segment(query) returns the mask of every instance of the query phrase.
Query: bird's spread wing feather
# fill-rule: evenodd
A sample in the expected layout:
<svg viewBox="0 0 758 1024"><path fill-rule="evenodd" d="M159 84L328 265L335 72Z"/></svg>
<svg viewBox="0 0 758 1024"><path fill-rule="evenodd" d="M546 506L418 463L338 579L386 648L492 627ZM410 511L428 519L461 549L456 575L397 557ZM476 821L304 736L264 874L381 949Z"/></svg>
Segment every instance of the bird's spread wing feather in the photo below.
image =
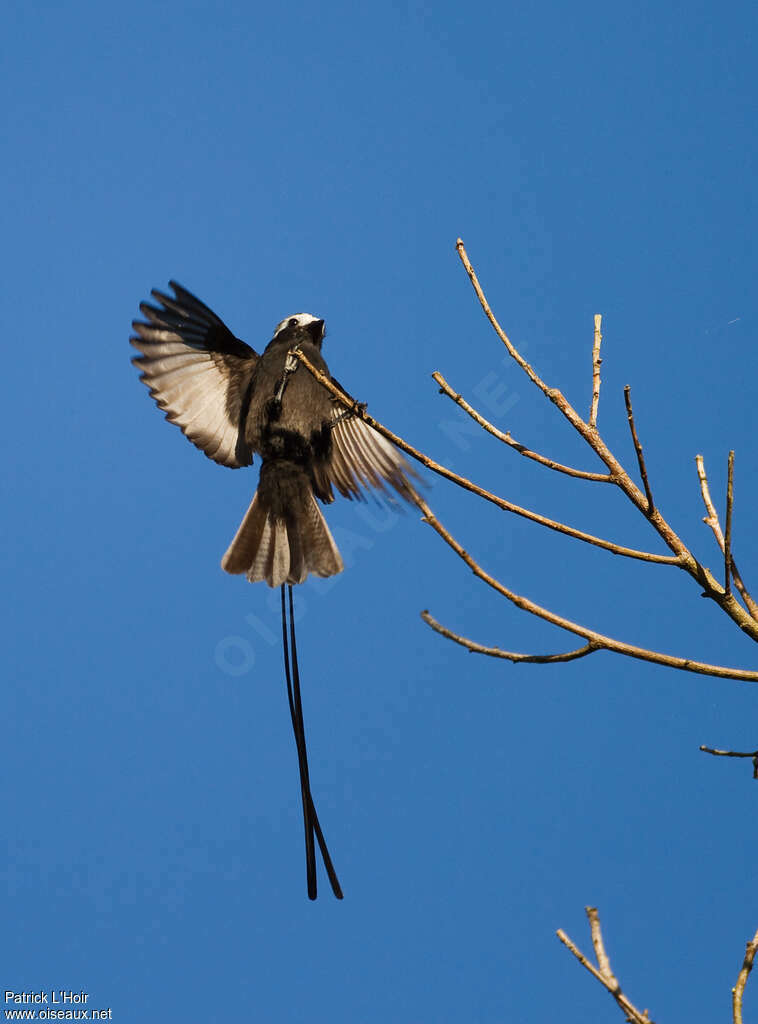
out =
<svg viewBox="0 0 758 1024"><path fill-rule="evenodd" d="M341 403L335 401L332 424L332 450L327 472L331 482L344 497L363 499L362 488L374 488L386 493L388 484L405 500L414 503L418 496L410 480L420 478L395 446L361 419L353 414Z"/></svg>
<svg viewBox="0 0 758 1024"><path fill-rule="evenodd" d="M160 305L141 304L140 309L147 321L133 321L135 333L130 342L143 354L132 360L142 372L141 377L159 407L165 411L167 420L178 425L188 439L216 462L234 468L252 463L252 453L246 445L239 425L244 416L252 375L259 356L252 348L234 336L226 326L205 304L172 280L173 298L153 289L152 294Z"/></svg>

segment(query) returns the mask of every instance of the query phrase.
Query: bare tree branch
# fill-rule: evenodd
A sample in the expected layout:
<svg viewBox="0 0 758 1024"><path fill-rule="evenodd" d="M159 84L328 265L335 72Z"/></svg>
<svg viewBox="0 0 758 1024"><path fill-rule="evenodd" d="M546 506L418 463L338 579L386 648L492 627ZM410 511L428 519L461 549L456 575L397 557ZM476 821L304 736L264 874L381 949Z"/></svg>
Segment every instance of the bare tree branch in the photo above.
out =
<svg viewBox="0 0 758 1024"><path fill-rule="evenodd" d="M603 317L599 314L595 314L594 319L594 332L592 362L593 364L593 392L589 418L589 426L596 429L601 382L600 375L600 368L602 361L600 357L600 349L602 341L601 325Z"/></svg>
<svg viewBox="0 0 758 1024"><path fill-rule="evenodd" d="M737 981L732 991L733 1024L743 1024L742 1011L742 1003L744 992L748 977L752 969L755 957L758 950L758 930L752 940L747 943L745 956L742 967L739 973Z"/></svg>
<svg viewBox="0 0 758 1024"><path fill-rule="evenodd" d="M576 478L604 482L613 482L608 473L596 473L579 470L566 466L528 449L513 439L509 431L504 433L496 428L477 412L460 394L455 392L439 372L435 371L432 375L433 379L439 384L441 393L445 394L449 397L484 429L502 442L511 447L522 455L540 463L551 469Z"/></svg>
<svg viewBox="0 0 758 1024"><path fill-rule="evenodd" d="M568 652L549 655L534 655L511 652L495 647L484 646L453 632L440 624L428 611L424 609L421 613L422 620L439 634L457 643L472 652L509 660L514 663L520 662L541 664L576 660L603 648L592 643L588 643L580 648Z"/></svg>
<svg viewBox="0 0 758 1024"><path fill-rule="evenodd" d="M691 659L672 656L619 641L583 626L561 616L510 590L480 567L471 556L439 521L424 500L419 498L419 506L424 514L424 519L472 570L476 576L519 608L595 644L598 649L604 649L633 658L695 673L752 682L758 681L758 671L735 669L699 662Z"/></svg>
<svg viewBox="0 0 758 1024"><path fill-rule="evenodd" d="M731 593L727 594L710 571L700 563L656 508L651 508L648 496L638 487L601 438L597 430L584 421L559 390L548 386L520 354L505 333L492 312L466 252L462 240L458 239L456 246L459 256L470 279L483 310L495 331L512 357L529 378L558 409L607 466L612 479L652 525L673 553L681 559L681 565L701 586L705 595L711 599L753 639L758 641L758 625Z"/></svg>
<svg viewBox="0 0 758 1024"><path fill-rule="evenodd" d="M316 369L299 350L296 355L314 377L356 416L409 455L434 472L503 509L553 530L621 555L645 561L676 565L689 573L707 596L713 600L754 640L758 640L758 618L749 614L727 588L720 585L710 570L701 564L666 521L654 504L641 445L636 432L629 388L625 390L628 418L644 488L640 490L600 437L596 427L582 420L560 391L548 386L512 344L492 313L460 239L457 249L485 313L509 353L534 384L564 415L608 469L608 475L593 475L617 485L645 517L674 555L665 556L623 547L530 511L489 492L425 455L368 415L365 407L348 396L328 377ZM586 646L565 655L519 655L497 648L489 648L448 631L429 617L424 620L439 632L471 650L513 660L572 660L601 649L682 670L745 681L758 681L758 672L714 665L638 647L605 635L565 618L511 590L480 567L440 522L423 499L418 497L417 504L427 522L480 579L518 607L585 640ZM510 436L498 431L449 387L440 374L435 374L435 379L445 392L492 434L520 449ZM583 473L560 465L534 453L528 454L544 464L572 475ZM593 383L597 374L599 342L593 350Z"/></svg>
<svg viewBox="0 0 758 1024"><path fill-rule="evenodd" d="M624 395L627 412L628 421L638 462L640 473L643 483L648 504L647 511L648 517L654 510L654 503L647 473L643 450L637 434L632 407L630 386L624 386Z"/></svg>
<svg viewBox="0 0 758 1024"><path fill-rule="evenodd" d="M638 1024L654 1024L647 1012L638 1010L624 994L610 967L610 962L604 946L597 909L592 907L585 908L590 923L593 945L598 963L597 967L582 953L561 928L556 933L559 939L579 961L608 991L625 1014L628 1021Z"/></svg>

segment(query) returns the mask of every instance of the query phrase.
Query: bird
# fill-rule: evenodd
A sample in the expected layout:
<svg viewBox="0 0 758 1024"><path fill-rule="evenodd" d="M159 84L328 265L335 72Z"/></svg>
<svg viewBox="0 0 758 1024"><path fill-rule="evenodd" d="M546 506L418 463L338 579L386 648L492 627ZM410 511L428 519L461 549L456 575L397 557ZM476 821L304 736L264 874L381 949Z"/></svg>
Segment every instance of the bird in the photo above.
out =
<svg viewBox="0 0 758 1024"><path fill-rule="evenodd" d="M209 307L175 280L169 281L172 296L155 288L151 292L152 302L139 303L143 320L133 320L131 342L140 354L132 359L156 404L198 449L218 464L234 469L252 465L255 454L262 460L257 490L220 563L225 572L281 589L283 647L289 706L298 755L305 833L308 896L314 900L317 894L314 838L318 842L334 894L341 900L343 894L327 849L310 790L295 632L292 588L310 576L329 577L340 573L345 565L318 503L330 504L335 490L347 499L365 500L366 491L373 490L392 500L395 493L411 504L419 500L414 484L419 478L399 450L355 413L359 405L330 374L322 353L326 321L310 313L297 313L280 320L262 354L236 336ZM342 402L320 384L295 356L299 351L345 395Z"/></svg>
<svg viewBox="0 0 758 1024"><path fill-rule="evenodd" d="M307 370L293 368L291 351L298 348L320 372L330 375L321 351L325 333L325 321L305 312L280 320L262 355L235 336L217 315L185 288L171 280L172 297L154 289L151 294L160 304L140 303L144 321L134 320L131 341L141 354L133 360L156 403L194 445L216 462L233 469L251 465L255 453L262 459L258 489L220 564L227 573L244 575L252 582L264 580L270 587L303 582L309 574L326 578L343 571L342 558L315 498L327 504L334 500L334 489L348 499L362 499L368 487L387 493L388 487L412 504L418 495L411 481L416 475L398 449L321 386Z"/></svg>

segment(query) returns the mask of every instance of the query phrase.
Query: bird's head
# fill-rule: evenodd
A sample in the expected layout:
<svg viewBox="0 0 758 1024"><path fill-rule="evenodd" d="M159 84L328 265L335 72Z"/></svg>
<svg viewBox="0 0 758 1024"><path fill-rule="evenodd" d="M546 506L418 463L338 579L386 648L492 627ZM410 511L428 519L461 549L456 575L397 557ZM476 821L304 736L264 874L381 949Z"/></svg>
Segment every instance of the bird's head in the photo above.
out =
<svg viewBox="0 0 758 1024"><path fill-rule="evenodd" d="M303 341L310 341L320 349L324 336L324 320L307 313L299 313L285 318L277 325L271 343L285 341L290 345L295 345Z"/></svg>

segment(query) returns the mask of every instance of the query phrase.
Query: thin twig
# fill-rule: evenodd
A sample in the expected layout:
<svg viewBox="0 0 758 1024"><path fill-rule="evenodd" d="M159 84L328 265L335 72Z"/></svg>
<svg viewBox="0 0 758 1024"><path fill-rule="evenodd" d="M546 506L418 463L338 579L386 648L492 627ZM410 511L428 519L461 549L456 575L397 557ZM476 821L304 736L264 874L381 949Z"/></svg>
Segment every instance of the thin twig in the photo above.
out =
<svg viewBox="0 0 758 1024"><path fill-rule="evenodd" d="M588 643L580 648L568 652L550 655L533 655L511 652L495 647L488 647L455 633L442 625L430 614L428 610L421 611L421 617L434 631L473 652L508 660L514 663L536 663L541 664L572 661L581 658L598 650L603 649L592 643Z"/></svg>
<svg viewBox="0 0 758 1024"><path fill-rule="evenodd" d="M449 397L485 430L502 442L511 447L522 455L539 463L551 469L576 478L604 482L613 482L612 477L607 473L597 473L574 469L554 461L531 450L514 440L509 432L502 432L483 417L463 398L461 394L454 391L439 372L435 371L432 376L440 387L440 391Z"/></svg>
<svg viewBox="0 0 758 1024"><path fill-rule="evenodd" d="M701 751L712 755L737 758L750 758L758 756L758 751L742 752L727 750L723 750L715 748L711 748L701 744L699 748Z"/></svg>
<svg viewBox="0 0 758 1024"><path fill-rule="evenodd" d="M708 515L703 518L703 522L710 527L713 532L720 549L723 553L725 549L724 537L721 528L719 518L711 497L706 473L704 463L703 455L696 455L695 459L698 477L700 484L701 493Z"/></svg>
<svg viewBox="0 0 758 1024"><path fill-rule="evenodd" d="M473 558L439 521L424 500L419 497L418 504L424 515L424 521L429 524L468 566L476 576L519 608L595 644L599 648L641 660L695 673L744 681L758 682L758 671L728 668L665 654L619 641L590 629L561 616L510 590L479 566Z"/></svg>
<svg viewBox="0 0 758 1024"><path fill-rule="evenodd" d="M753 967L754 960L758 949L758 930L752 940L747 943L745 956L742 967L739 973L737 981L732 991L733 1024L742 1024L742 1002L746 983L749 975Z"/></svg>
<svg viewBox="0 0 758 1024"><path fill-rule="evenodd" d="M599 968L604 977L616 987L620 987L618 981L611 970L609 958L605 950L600 923L598 910L594 907L586 907L586 912L590 925L592 942Z"/></svg>
<svg viewBox="0 0 758 1024"><path fill-rule="evenodd" d="M640 474L642 478L648 505L648 515L652 514L655 508L646 468L642 446L638 439L631 402L630 386L624 386L624 395L627 412L628 421L637 457Z"/></svg>
<svg viewBox="0 0 758 1024"><path fill-rule="evenodd" d="M662 564L684 567L678 556L661 555L624 547L550 519L515 504L490 492L435 461L417 449L369 415L363 406L349 398L333 383L331 379L313 366L302 352L298 350L294 354L320 383L351 410L352 414L360 418L379 433L430 470L451 481L502 509L558 532L625 557Z"/></svg>
<svg viewBox="0 0 758 1024"><path fill-rule="evenodd" d="M711 755L718 756L736 758L751 758L753 763L753 779L758 781L758 751L742 752L726 750L722 750L701 745L699 749Z"/></svg>
<svg viewBox="0 0 758 1024"><path fill-rule="evenodd" d="M730 450L728 458L728 471L726 505L726 517L724 542L725 586L725 594L731 594L732 562L731 550L732 532L733 498L734 451Z"/></svg>
<svg viewBox="0 0 758 1024"><path fill-rule="evenodd" d="M599 314L595 314L594 319L594 334L592 360L593 366L593 392L589 420L589 426L596 429L601 382L600 373L600 368L602 361L600 354L600 349L602 341L601 325L603 317Z"/></svg>
<svg viewBox="0 0 758 1024"><path fill-rule="evenodd" d="M703 457L702 455L696 455L695 460L702 498L708 514L703 521L713 532L722 554L725 554L725 539L721 529L719 518L711 497ZM758 621L758 605L749 592L739 572L736 564L732 555L731 562L732 577L738 590L741 595L752 618Z"/></svg>
<svg viewBox="0 0 758 1024"><path fill-rule="evenodd" d="M527 375L532 382L545 394L552 398L552 390L536 373L530 365L521 355L512 343L496 319L487 301L476 274L466 252L462 239L458 238L456 244L458 254L469 277L485 314L511 356Z"/></svg>
<svg viewBox="0 0 758 1024"><path fill-rule="evenodd" d="M598 962L598 966L593 965L589 960L578 948L561 928L556 933L559 939L579 961L608 991L625 1014L628 1020L636 1024L653 1024L647 1012L638 1010L622 991L618 981L611 969L610 962L604 947L597 908L591 907L585 908L590 924L593 945Z"/></svg>
<svg viewBox="0 0 758 1024"><path fill-rule="evenodd" d="M613 990L601 973L576 946L563 929L557 929L556 934L559 939L572 953L583 966L603 985L613 994Z"/></svg>

